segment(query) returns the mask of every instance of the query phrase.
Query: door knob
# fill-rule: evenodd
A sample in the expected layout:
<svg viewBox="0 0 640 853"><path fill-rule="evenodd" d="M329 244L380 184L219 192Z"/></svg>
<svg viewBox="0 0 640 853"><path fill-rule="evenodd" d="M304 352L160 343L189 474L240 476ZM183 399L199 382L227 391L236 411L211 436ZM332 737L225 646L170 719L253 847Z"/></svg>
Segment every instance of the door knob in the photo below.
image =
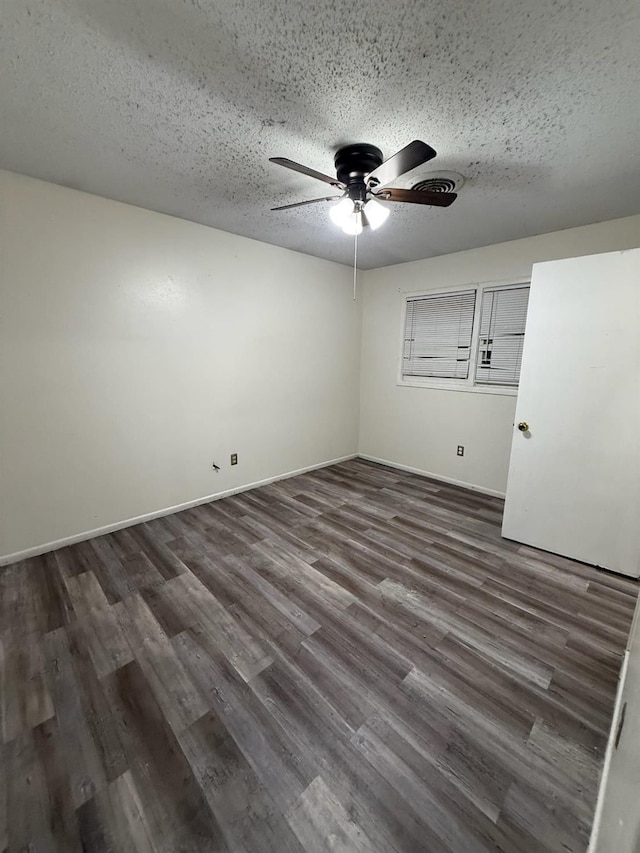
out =
<svg viewBox="0 0 640 853"><path fill-rule="evenodd" d="M518 428L521 432L525 432L529 430L529 426L527 422L523 421L522 421L518 423Z"/></svg>

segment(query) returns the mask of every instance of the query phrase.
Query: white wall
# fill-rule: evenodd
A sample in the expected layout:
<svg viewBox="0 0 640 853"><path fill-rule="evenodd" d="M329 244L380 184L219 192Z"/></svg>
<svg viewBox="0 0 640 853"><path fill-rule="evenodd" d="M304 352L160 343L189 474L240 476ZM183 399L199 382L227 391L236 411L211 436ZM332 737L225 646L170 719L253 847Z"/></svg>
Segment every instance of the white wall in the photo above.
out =
<svg viewBox="0 0 640 853"><path fill-rule="evenodd" d="M515 398L397 386L402 293L481 281L501 281L528 275L534 262L640 246L640 216L362 273L364 303L351 300L351 272L345 267L159 214L0 171L0 563L7 556L355 453L358 449L358 402L360 406L360 453L501 494L505 489ZM240 465L230 468L229 453L238 452ZM455 456L456 444L465 444L465 457ZM217 475L210 466L213 460L223 467ZM361 308L364 330L360 351Z"/></svg>
<svg viewBox="0 0 640 853"><path fill-rule="evenodd" d="M400 348L403 293L482 282L517 280L530 275L534 262L640 247L640 216L627 218L371 271L366 276L363 316L360 434L359 450L361 454L500 494L505 491L516 398L472 392L461 392L399 386L397 382ZM456 446L465 445L465 457L456 457Z"/></svg>
<svg viewBox="0 0 640 853"><path fill-rule="evenodd" d="M360 303L352 301L350 271L345 267L148 211L10 173L0 171L0 557L1 557L357 452ZM239 453L239 466L229 467L230 452ZM212 470L213 459L223 468L218 474Z"/></svg>

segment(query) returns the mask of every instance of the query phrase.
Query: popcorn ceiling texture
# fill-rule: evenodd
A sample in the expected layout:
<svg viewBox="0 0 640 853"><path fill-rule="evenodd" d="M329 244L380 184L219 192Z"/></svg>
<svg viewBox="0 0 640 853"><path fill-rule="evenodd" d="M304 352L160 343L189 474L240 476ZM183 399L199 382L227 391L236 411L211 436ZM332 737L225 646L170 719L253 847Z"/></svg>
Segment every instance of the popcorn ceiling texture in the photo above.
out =
<svg viewBox="0 0 640 853"><path fill-rule="evenodd" d="M267 162L270 156L286 156L333 175L333 154L338 146L359 140L374 143L388 156L414 138L422 138L439 152L436 160L416 172L416 180L428 170L456 170L468 180L453 208L443 209L396 204L384 229L361 237L359 255L363 267L372 268L633 214L640 210L640 4L635 0L378 0L218 0L5 0L0 18L0 167L345 263L352 259L353 243L328 221L328 204L272 213L270 207L326 194L326 185Z"/></svg>

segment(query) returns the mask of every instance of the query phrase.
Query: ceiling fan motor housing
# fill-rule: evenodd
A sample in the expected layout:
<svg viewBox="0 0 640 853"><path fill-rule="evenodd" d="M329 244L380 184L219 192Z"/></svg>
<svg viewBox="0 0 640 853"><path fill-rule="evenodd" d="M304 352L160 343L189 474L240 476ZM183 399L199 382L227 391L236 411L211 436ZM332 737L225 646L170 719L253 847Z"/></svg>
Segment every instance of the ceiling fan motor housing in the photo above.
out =
<svg viewBox="0 0 640 853"><path fill-rule="evenodd" d="M357 143L340 148L335 155L334 162L338 180L346 185L349 197L354 201L365 201L367 192L365 177L383 162L382 152L375 146L365 143Z"/></svg>

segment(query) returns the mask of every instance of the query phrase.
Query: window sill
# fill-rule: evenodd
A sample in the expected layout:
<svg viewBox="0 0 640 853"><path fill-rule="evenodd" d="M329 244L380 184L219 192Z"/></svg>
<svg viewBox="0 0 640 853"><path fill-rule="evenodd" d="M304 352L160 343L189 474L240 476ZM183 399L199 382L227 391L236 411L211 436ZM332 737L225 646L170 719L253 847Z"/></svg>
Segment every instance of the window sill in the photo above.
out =
<svg viewBox="0 0 640 853"><path fill-rule="evenodd" d="M482 394L506 396L517 396L518 388L511 386L474 385L470 381L440 380L414 380L402 379L397 381L397 385L402 387L423 388L438 390L478 393Z"/></svg>

